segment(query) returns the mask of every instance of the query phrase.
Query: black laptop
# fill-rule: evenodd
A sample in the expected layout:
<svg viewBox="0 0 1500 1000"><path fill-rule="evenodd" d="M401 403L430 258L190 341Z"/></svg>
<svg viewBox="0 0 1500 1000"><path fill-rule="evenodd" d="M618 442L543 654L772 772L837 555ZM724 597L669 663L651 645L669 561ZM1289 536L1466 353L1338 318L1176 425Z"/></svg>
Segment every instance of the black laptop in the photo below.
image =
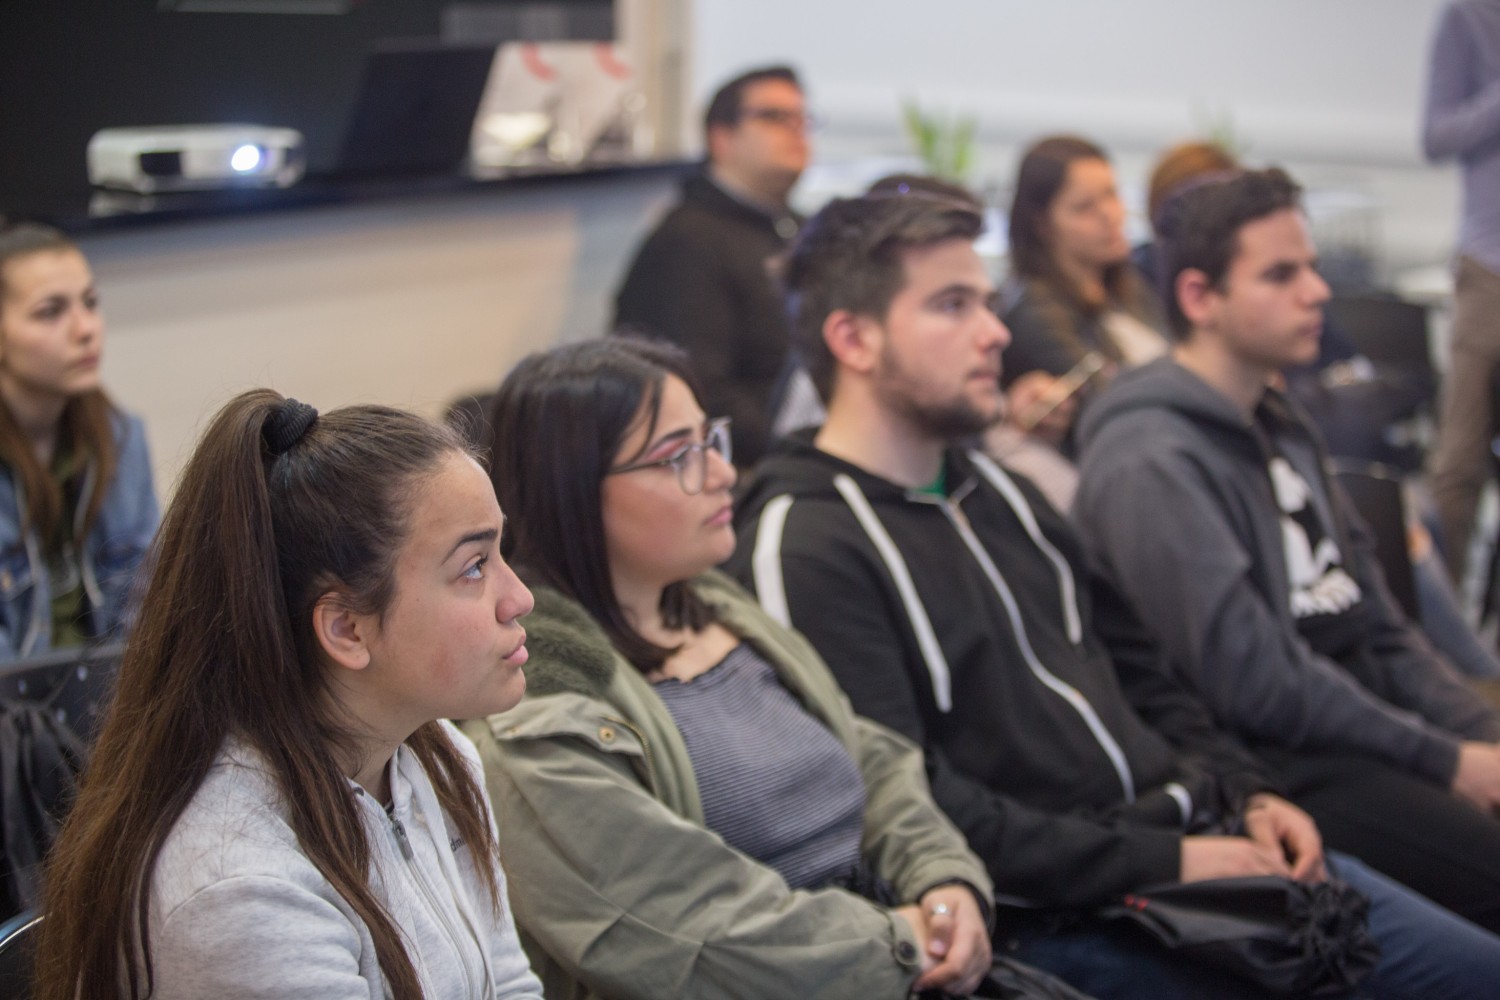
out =
<svg viewBox="0 0 1500 1000"><path fill-rule="evenodd" d="M346 175L450 174L458 171L468 155L472 128L497 49L495 45L455 45L432 40L405 40L382 43L367 55L362 78L341 149L337 172Z"/></svg>

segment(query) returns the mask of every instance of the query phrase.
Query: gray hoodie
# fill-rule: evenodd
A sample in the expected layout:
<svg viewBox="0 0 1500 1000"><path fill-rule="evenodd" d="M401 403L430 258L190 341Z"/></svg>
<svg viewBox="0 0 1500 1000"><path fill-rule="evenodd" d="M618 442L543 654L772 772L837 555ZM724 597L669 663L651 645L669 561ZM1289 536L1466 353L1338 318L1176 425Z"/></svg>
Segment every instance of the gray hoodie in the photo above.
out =
<svg viewBox="0 0 1500 1000"><path fill-rule="evenodd" d="M1120 376L1090 409L1080 427L1082 479L1074 516L1091 558L1112 579L1160 639L1178 671L1196 687L1222 723L1253 742L1311 751L1337 750L1367 753L1444 786L1452 783L1460 739L1500 739L1500 717L1455 674L1405 621L1385 587L1365 530L1327 475L1321 442L1284 397L1269 391L1253 425L1245 421L1227 398L1169 358ZM1343 555L1344 565L1362 590L1365 637L1357 652L1337 662L1316 654L1299 635L1292 613L1281 518L1267 466L1273 446L1312 488L1310 501Z"/></svg>
<svg viewBox="0 0 1500 1000"><path fill-rule="evenodd" d="M157 1000L217 997L338 1000L379 1000L387 995L369 930L300 849L275 780L253 749L231 740L169 835L158 860L152 883L150 938ZM378 899L400 931L427 998L539 1000L543 992L520 946L501 882L502 913L495 915L467 844L454 840L432 786L417 758L399 746L391 768L392 814L356 787L356 804L364 818L372 856L371 879ZM483 788L476 750L451 725L447 730Z"/></svg>

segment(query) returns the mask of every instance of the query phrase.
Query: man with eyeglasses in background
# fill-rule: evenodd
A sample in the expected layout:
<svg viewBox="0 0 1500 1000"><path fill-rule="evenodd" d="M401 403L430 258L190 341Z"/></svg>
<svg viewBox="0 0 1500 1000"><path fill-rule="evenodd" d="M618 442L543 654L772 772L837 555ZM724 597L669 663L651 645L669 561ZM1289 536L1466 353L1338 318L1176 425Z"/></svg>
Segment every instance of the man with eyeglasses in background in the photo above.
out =
<svg viewBox="0 0 1500 1000"><path fill-rule="evenodd" d="M802 222L787 200L809 159L809 117L796 71L782 65L749 70L723 85L714 95L705 114L705 167L684 181L681 200L642 244L616 298L615 330L671 340L687 350L703 388L706 409L731 416L735 455L743 464L753 464L767 447L772 397L789 349L789 332L781 300L768 271L768 260L782 252Z"/></svg>

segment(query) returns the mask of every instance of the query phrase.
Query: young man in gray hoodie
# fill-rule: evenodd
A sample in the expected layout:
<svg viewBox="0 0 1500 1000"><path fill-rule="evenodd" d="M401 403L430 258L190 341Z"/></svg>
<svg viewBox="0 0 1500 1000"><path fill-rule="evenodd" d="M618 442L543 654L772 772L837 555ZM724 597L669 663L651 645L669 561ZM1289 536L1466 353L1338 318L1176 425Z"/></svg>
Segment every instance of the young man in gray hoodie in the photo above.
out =
<svg viewBox="0 0 1500 1000"><path fill-rule="evenodd" d="M1276 771L1292 799L1314 816L1329 847L1346 850L1492 930L1500 925L1500 765L1500 716L1438 657L1395 607L1370 548L1365 529L1327 475L1322 441L1288 399L1270 387L1282 369L1316 358L1328 288L1319 274L1296 183L1278 169L1222 176L1179 195L1164 211L1163 259L1169 316L1177 341L1172 356L1121 377L1090 409L1081 425L1082 479L1074 516L1090 557L1155 633L1181 677L1197 690L1222 724L1241 735Z"/></svg>

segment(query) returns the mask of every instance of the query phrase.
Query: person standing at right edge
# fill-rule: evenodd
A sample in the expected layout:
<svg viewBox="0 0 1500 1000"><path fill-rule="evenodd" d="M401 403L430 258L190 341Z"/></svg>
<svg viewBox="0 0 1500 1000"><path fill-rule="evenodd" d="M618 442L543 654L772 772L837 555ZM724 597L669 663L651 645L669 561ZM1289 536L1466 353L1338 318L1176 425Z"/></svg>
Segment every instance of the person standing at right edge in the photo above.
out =
<svg viewBox="0 0 1500 1000"><path fill-rule="evenodd" d="M1454 0L1443 10L1433 44L1422 140L1428 160L1458 159L1463 171L1463 209L1458 249L1451 348L1436 449L1431 462L1432 483L1448 564L1456 581L1463 581L1479 497L1492 472L1489 445L1495 431L1494 376L1500 361L1500 0Z"/></svg>

